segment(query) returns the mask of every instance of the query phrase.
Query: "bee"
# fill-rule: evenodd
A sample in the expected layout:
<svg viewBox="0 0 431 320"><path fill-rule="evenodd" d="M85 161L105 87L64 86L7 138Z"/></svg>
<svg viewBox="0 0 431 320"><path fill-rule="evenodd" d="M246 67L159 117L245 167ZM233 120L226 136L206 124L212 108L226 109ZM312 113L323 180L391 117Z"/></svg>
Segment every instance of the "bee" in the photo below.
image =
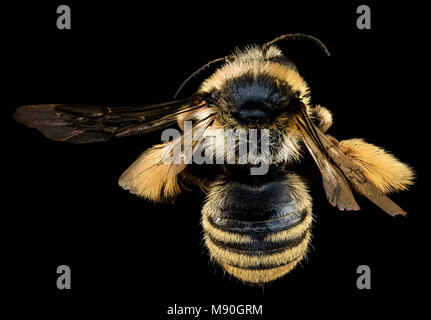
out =
<svg viewBox="0 0 431 320"><path fill-rule="evenodd" d="M384 150L361 139L338 140L326 133L332 123L332 114L326 107L311 104L309 86L299 73L297 67L275 44L282 40L309 40L326 55L330 55L325 45L315 37L303 34L286 34L262 45L252 45L227 56L212 61L196 71L181 85L172 102L136 107L115 107L61 104L22 106L15 111L14 117L17 121L40 131L49 139L81 144L146 133L178 125L182 132L178 137L154 146L144 152L119 178L119 185L137 196L156 202L171 201L191 185L199 186L206 195L201 221L204 233L204 242L211 259L220 265L227 273L249 284L264 284L286 275L306 256L310 241L313 218L312 202L306 182L294 169L306 151L311 155L321 173L324 190L330 203L340 210L360 210L352 192L362 194L391 216L406 215L405 211L387 197L388 193L405 190L413 184L414 174L412 169ZM233 163L197 164L190 160L191 156L201 152L207 137L215 136L218 129L267 129L269 146L266 156L268 167L266 174L252 175L249 169L257 165L250 160L240 163L236 154ZM221 64L202 83L195 93L185 98L177 99L185 86L203 70ZM189 154L179 153L183 161L164 161L168 156L172 158L175 149L185 144L186 135L192 133L193 139ZM218 146L220 139L214 142L216 150L222 148L221 160L225 160L229 147L236 152L240 138L235 137L233 147ZM209 158L221 158L213 152ZM257 157L262 157L264 153L259 149ZM193 124L185 128L187 120Z"/></svg>

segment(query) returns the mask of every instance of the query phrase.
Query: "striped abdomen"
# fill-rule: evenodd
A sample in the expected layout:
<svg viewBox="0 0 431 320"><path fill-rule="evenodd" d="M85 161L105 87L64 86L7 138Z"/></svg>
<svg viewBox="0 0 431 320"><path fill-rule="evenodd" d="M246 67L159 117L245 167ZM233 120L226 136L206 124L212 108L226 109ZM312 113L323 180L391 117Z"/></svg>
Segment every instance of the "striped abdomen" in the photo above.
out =
<svg viewBox="0 0 431 320"><path fill-rule="evenodd" d="M278 180L254 185L235 182L218 183L210 191L202 212L202 222L205 234L205 242L212 258L216 260L228 273L246 282L257 283L264 283L280 277L289 272L305 256L310 238L310 229L312 220L311 203L306 187L299 177L293 174L288 174L284 180Z"/></svg>

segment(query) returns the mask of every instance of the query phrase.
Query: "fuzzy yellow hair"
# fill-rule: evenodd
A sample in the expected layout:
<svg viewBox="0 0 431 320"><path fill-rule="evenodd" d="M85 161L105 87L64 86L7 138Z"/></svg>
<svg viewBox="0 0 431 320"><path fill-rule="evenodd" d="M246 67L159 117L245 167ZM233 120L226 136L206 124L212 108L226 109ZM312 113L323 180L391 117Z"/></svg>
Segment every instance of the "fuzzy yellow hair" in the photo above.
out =
<svg viewBox="0 0 431 320"><path fill-rule="evenodd" d="M119 185L125 189L144 198L158 202L165 201L175 196L181 192L181 184L178 175L184 168L185 164L172 164L160 162L163 156L169 146L169 142L163 144L157 145L144 152L122 175L119 180Z"/></svg>
<svg viewBox="0 0 431 320"><path fill-rule="evenodd" d="M364 142L362 139L351 139L340 141L340 148L362 171L366 176L381 192L385 194L397 191L405 190L413 184L414 172L412 168L398 160L396 157L383 149L372 144Z"/></svg>

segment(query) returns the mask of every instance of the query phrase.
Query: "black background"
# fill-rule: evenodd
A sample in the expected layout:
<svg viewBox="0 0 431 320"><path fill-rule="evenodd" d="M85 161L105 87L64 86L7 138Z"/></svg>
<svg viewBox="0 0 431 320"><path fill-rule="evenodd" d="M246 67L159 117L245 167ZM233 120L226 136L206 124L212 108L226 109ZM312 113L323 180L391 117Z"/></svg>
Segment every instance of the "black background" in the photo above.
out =
<svg viewBox="0 0 431 320"><path fill-rule="evenodd" d="M427 128L422 121L426 119L426 80L417 77L426 71L421 59L423 23L418 8L411 4L385 6L374 1L334 3L322 5L267 1L258 3L201 2L196 4L131 2L118 3L65 1L61 2L21 3L2 6L2 97L3 165L4 206L1 214L5 273L4 280L11 284L8 296L19 302L15 312L52 313L59 317L74 314L111 315L115 313L127 319L133 314L152 319L166 317L167 307L173 305L262 304L265 318L272 319L297 315L306 316L315 311L334 317L406 311L415 312L421 308L419 288L427 288L426 208L420 204L426 197L424 171ZM280 47L293 59L312 90L312 102L324 105L334 112L334 124L329 133L340 139L359 137L385 148L417 170L417 184L409 191L391 196L409 215L392 218L364 199L359 199L360 212L339 212L327 203L320 182L312 186L315 217L312 246L307 260L286 276L264 287L250 287L230 277L210 262L203 244L199 221L203 194L185 192L174 205L149 203L125 192L117 184L117 179L142 151L160 141L160 133L88 145L75 145L50 141L37 132L13 122L10 114L20 105L47 103L77 103L107 105L142 105L171 100L176 89L189 74L210 60L226 55L234 48L253 43L261 44L282 34L294 32L309 33L325 42L332 54L331 58L321 57L319 51L305 43L280 43ZM56 267L63 264L70 265L72 272L72 289L60 291L56 286ZM372 12L372 30L357 30L356 24L358 4L369 4ZM56 9L59 4L69 4L72 11L72 30L58 30ZM358 290L356 268L363 264L369 265L372 272L372 290Z"/></svg>

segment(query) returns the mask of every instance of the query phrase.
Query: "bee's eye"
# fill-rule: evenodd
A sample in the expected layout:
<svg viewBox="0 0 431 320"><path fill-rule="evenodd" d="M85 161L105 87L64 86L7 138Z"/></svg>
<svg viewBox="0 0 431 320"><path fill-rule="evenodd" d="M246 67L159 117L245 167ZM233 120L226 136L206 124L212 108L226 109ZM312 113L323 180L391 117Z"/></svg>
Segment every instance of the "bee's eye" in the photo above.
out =
<svg viewBox="0 0 431 320"><path fill-rule="evenodd" d="M210 95L213 100L218 100L220 97L220 92L216 90L215 90L211 92Z"/></svg>

